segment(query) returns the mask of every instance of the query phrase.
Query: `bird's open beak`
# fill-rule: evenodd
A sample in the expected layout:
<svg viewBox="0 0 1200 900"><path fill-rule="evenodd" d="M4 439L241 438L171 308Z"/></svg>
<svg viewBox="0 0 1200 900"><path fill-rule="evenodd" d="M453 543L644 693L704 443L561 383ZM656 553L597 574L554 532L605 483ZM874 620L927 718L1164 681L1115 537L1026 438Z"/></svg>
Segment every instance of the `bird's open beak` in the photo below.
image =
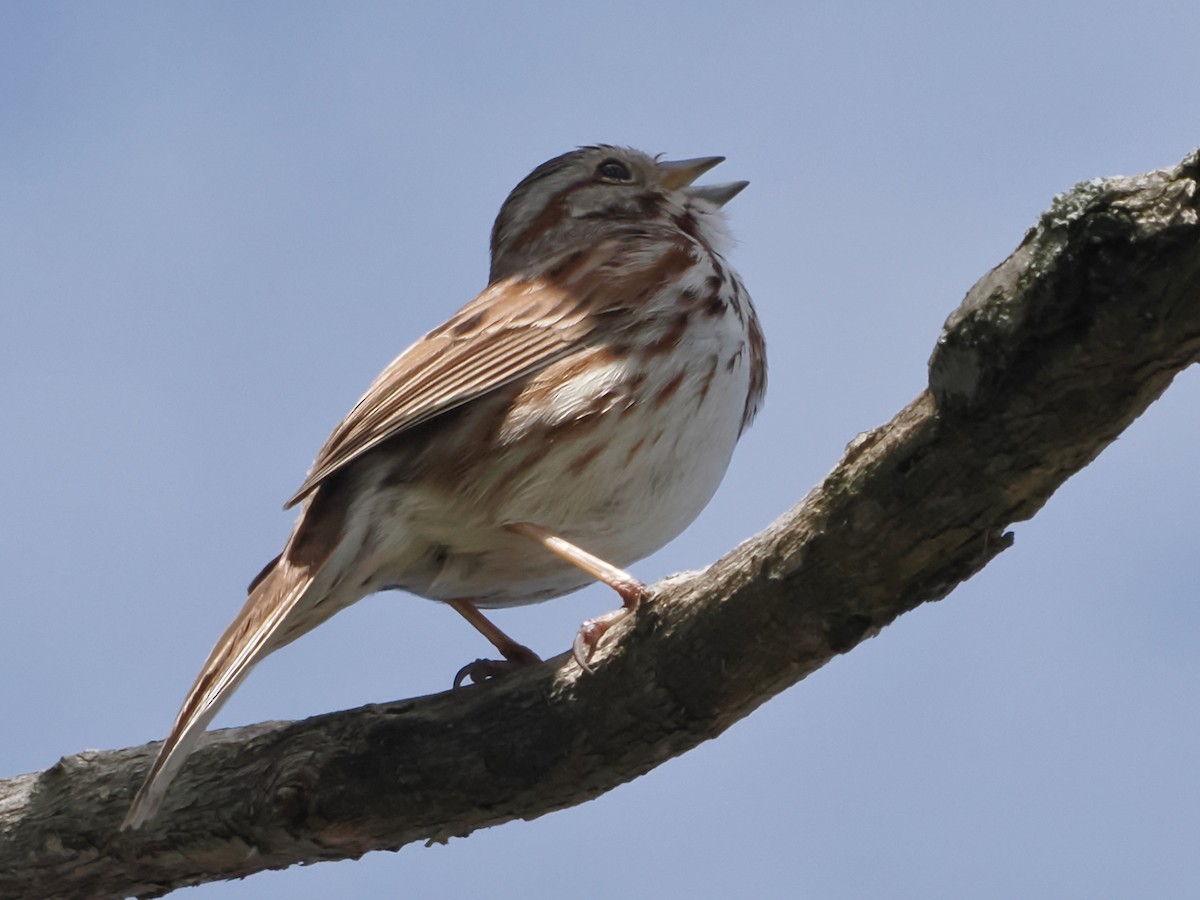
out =
<svg viewBox="0 0 1200 900"><path fill-rule="evenodd" d="M745 188L749 182L743 181L713 185L691 186L696 179L723 161L726 157L714 156L676 161L661 161L656 164L662 173L661 184L668 190L686 189L685 193L691 197L701 199L720 208Z"/></svg>
<svg viewBox="0 0 1200 900"><path fill-rule="evenodd" d="M676 161L658 161L657 166L662 173L661 180L662 186L668 190L678 190L692 184L697 178L717 165L726 158L719 156L714 156Z"/></svg>
<svg viewBox="0 0 1200 900"><path fill-rule="evenodd" d="M687 188L685 192L688 196L704 200L718 207L722 207L730 200L748 186L749 182L744 180L735 182L711 185L691 186Z"/></svg>

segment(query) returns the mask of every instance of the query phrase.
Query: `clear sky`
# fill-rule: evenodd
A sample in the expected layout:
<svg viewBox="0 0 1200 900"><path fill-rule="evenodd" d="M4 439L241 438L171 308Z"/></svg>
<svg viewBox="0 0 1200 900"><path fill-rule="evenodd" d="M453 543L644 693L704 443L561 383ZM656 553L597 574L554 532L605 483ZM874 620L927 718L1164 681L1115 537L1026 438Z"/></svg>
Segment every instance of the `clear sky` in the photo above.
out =
<svg viewBox="0 0 1200 900"><path fill-rule="evenodd" d="M728 208L739 243L733 257L765 321L772 371L767 403L707 513L670 547L633 568L645 580L705 564L764 526L818 483L857 433L881 424L922 389L939 326L975 280L1007 255L1055 194L1081 180L1171 165L1200 142L1198 3L958 3L373 4L245 3L5 4L0 11L0 564L4 579L0 776L40 770L81 749L125 747L161 738L208 649L242 602L246 583L279 549L293 516L280 510L331 429L387 361L480 290L486 278L488 229L503 197L535 164L581 143L616 142L674 156L727 155L715 178L752 183ZM1170 898L1200 895L1200 672L1197 541L1200 530L1200 373L1191 371L1031 522L1014 525L1017 545L947 599L916 611L702 747L588 805L455 841L198 888L190 898L461 897ZM292 718L446 689L457 667L488 649L453 612L402 593L367 599L257 668L216 724ZM502 626L545 656L564 651L579 621L614 607L611 591L596 589L498 615Z"/></svg>

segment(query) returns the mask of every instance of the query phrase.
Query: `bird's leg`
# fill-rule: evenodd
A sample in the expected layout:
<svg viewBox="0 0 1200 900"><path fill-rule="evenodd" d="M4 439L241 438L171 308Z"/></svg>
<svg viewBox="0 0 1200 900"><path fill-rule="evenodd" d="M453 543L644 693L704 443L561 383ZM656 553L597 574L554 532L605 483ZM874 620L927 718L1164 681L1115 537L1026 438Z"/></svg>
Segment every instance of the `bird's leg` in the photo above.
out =
<svg viewBox="0 0 1200 900"><path fill-rule="evenodd" d="M647 587L633 576L556 535L530 523L514 523L506 526L511 530L534 540L551 552L616 590L622 600L622 608L584 622L573 641L572 652L577 663L586 671L592 671L589 661L604 633L636 610L637 606L649 593Z"/></svg>
<svg viewBox="0 0 1200 900"><path fill-rule="evenodd" d="M478 659L460 669L455 677L453 686L457 689L468 676L474 684L507 674L517 669L540 663L541 659L531 650L513 640L482 614L471 600L448 600L448 604L490 641L503 656L505 660L494 660Z"/></svg>

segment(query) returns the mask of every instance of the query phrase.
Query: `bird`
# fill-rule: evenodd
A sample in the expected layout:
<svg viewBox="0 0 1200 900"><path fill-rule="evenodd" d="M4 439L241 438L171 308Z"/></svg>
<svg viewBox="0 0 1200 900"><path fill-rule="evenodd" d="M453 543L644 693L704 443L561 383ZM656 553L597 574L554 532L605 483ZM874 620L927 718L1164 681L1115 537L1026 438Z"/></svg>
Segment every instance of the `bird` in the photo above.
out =
<svg viewBox="0 0 1200 900"><path fill-rule="evenodd" d="M492 227L489 284L478 296L409 347L380 374L322 447L307 477L286 505L301 510L283 549L250 584L245 604L214 645L129 808L122 828L139 829L157 816L168 788L213 717L255 664L368 594L396 589L447 604L479 631L503 658L475 660L458 671L453 686L487 681L542 660L496 627L481 610L545 601L599 580L618 591L621 607L584 623L572 643L573 657L586 671L604 632L635 611L648 589L624 568L667 544L687 527L715 494L737 443L761 406L766 386L766 350L760 321L740 278L725 258L732 244L722 208L749 183L694 184L725 157L715 156L669 161L627 147L601 144L580 147L539 165L508 194Z"/></svg>

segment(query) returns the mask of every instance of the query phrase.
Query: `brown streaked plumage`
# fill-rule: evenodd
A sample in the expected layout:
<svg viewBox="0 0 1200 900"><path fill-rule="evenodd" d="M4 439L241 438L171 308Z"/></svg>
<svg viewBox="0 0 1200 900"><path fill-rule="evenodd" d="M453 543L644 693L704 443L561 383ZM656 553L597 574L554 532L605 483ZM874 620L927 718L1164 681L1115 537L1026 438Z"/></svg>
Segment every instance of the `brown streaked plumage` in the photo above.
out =
<svg viewBox="0 0 1200 900"><path fill-rule="evenodd" d="M327 441L289 505L303 505L285 549L252 583L247 601L207 659L127 816L124 827L139 827L155 815L169 784L213 716L255 663L367 594L394 587L449 604L486 637L505 659L466 665L454 680L482 680L539 660L486 619L479 609L541 601L601 579L621 594L622 608L584 624L573 646L584 669L604 631L633 610L646 588L621 568L661 547L689 524L712 496L737 440L762 403L766 368L763 338L749 297L722 255L727 244L721 207L746 184L690 186L721 157L665 163L633 150L599 145L569 152L538 167L511 192L493 225L491 283L480 295L389 364Z"/></svg>

